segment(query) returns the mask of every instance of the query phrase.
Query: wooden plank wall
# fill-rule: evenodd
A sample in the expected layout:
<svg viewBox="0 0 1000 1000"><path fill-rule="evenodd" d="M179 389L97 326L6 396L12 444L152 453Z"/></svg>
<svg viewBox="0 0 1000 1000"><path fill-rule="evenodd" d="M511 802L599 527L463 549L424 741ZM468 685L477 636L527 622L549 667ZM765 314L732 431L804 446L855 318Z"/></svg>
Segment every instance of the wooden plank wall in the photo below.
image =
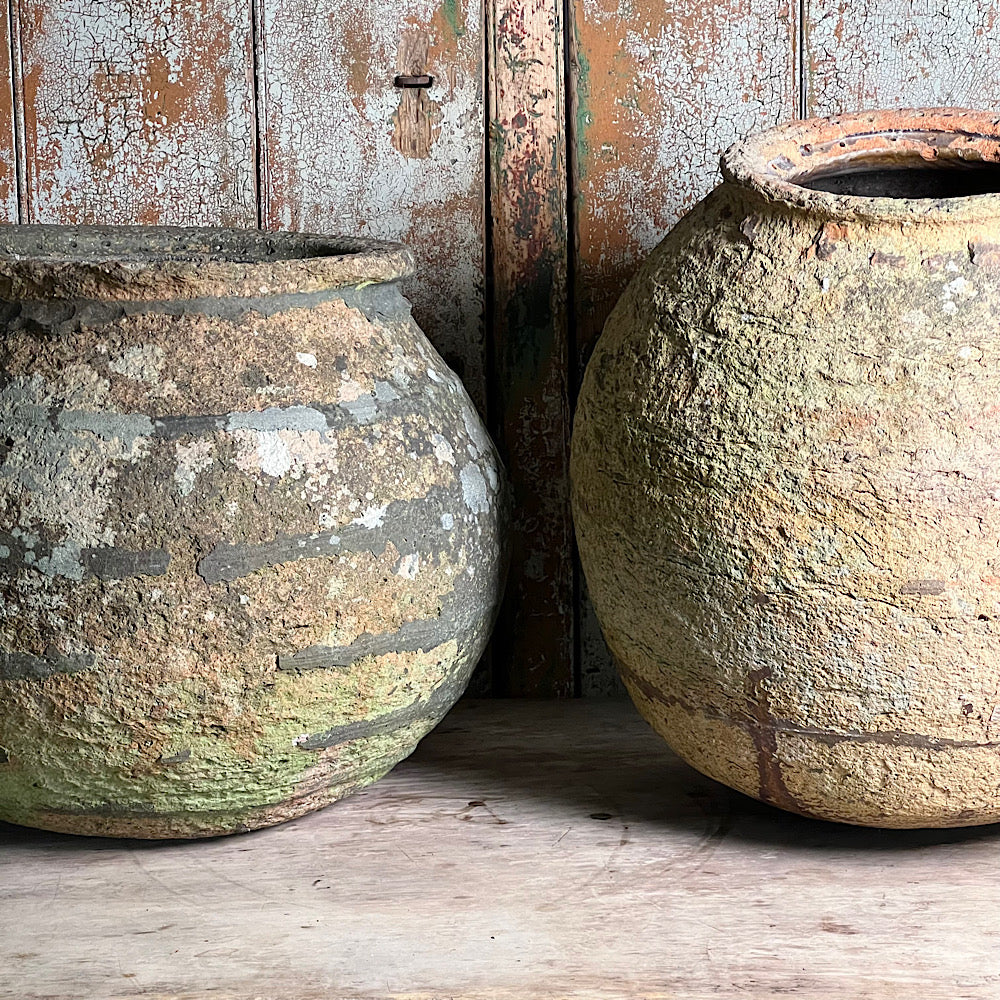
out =
<svg viewBox="0 0 1000 1000"><path fill-rule="evenodd" d="M410 289L417 318L488 416L511 473L516 497L510 589L498 630L492 677L480 675L476 690L519 695L603 694L617 690L614 671L573 566L566 475L572 401L583 367L612 304L639 262L682 212L715 185L718 152L746 132L798 115L911 103L1000 106L995 4L979 0L901 0L872 5L829 0L722 0L689 4L658 0L304 0L0 0L0 219L15 221L221 224L346 231L411 243L423 268ZM423 72L435 77L431 90L399 90L394 75Z"/></svg>

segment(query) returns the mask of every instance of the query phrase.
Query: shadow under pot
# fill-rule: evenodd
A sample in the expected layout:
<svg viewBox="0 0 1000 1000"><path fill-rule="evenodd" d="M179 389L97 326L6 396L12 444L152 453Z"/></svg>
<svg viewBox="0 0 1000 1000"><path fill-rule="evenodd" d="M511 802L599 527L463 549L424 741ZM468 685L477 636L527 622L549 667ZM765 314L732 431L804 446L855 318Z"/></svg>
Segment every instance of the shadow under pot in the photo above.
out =
<svg viewBox="0 0 1000 1000"><path fill-rule="evenodd" d="M503 573L501 466L468 395L413 321L397 282L414 271L412 257L402 246L312 235L188 229L28 227L0 229L0 820L81 834L158 838L204 837L268 826L319 808L379 778L413 749L460 695L485 645L499 599Z"/></svg>
<svg viewBox="0 0 1000 1000"><path fill-rule="evenodd" d="M783 809L827 819L884 827L961 826L1000 821L1000 137L997 115L958 109L878 111L798 122L751 137L722 156L723 183L685 217L651 255L612 313L587 369L575 424L572 454L573 506L583 567L605 634L639 710L684 758L707 775Z"/></svg>

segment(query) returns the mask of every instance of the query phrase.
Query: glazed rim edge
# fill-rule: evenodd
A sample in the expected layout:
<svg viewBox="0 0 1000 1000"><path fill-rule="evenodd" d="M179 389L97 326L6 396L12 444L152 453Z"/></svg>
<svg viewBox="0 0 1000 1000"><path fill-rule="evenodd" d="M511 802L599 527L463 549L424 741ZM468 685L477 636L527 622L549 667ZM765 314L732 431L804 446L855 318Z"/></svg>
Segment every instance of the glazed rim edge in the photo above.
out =
<svg viewBox="0 0 1000 1000"><path fill-rule="evenodd" d="M908 222L969 223L1000 216L1000 191L952 197L906 198L832 193L803 186L800 181L820 175L829 176L840 167L857 166L880 157L919 162L996 164L1000 175L1000 112L951 107L885 109L801 120L767 129L729 147L720 158L724 179L762 195L765 199L824 216L899 223Z"/></svg>
<svg viewBox="0 0 1000 1000"><path fill-rule="evenodd" d="M336 235L216 227L0 225L0 299L70 298L124 300L146 300L227 297L258 297L393 282L416 273L415 257L404 244Z"/></svg>

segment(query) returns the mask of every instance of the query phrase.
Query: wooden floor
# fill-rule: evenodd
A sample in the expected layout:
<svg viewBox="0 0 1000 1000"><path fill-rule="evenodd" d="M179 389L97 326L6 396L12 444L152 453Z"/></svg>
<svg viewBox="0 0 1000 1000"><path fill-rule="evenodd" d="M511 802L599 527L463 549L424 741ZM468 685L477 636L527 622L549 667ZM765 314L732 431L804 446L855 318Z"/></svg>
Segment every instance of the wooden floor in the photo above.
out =
<svg viewBox="0 0 1000 1000"><path fill-rule="evenodd" d="M310 817L256 834L180 845L87 840L0 826L0 997L21 1000L120 1000L310 1000L346 998L741 998L806 997L821 1000L996 1000L1000 995L1000 828L880 833L786 817L717 786L680 763L624 702L463 702L407 763L370 790Z"/></svg>

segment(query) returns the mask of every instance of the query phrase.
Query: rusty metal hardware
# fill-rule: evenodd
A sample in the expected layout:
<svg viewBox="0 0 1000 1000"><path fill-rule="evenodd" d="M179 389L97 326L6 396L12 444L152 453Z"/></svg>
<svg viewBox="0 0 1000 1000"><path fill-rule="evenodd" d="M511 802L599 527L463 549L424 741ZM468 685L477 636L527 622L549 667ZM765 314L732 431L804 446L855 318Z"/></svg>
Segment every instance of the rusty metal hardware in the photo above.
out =
<svg viewBox="0 0 1000 1000"><path fill-rule="evenodd" d="M426 89L432 87L434 77L426 73L421 75L396 75L394 79L394 87L404 89Z"/></svg>

